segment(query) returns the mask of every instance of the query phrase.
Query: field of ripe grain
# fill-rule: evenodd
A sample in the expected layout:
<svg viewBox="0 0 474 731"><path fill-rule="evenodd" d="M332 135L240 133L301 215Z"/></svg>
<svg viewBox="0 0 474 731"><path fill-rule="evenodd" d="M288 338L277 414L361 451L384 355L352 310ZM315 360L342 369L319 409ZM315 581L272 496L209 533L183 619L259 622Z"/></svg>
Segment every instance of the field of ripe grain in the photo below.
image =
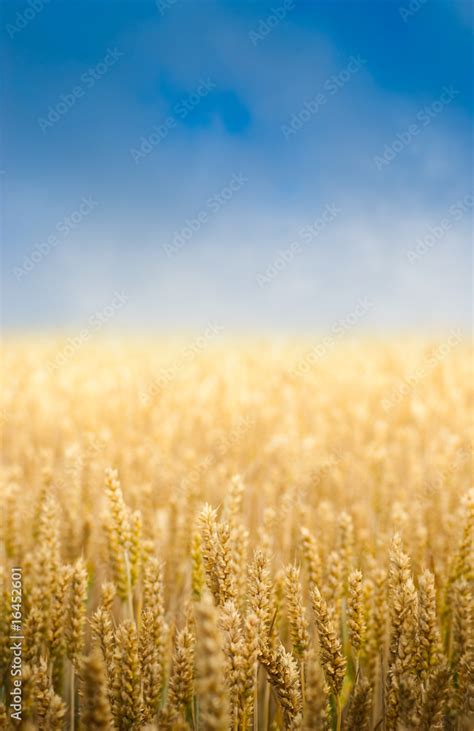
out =
<svg viewBox="0 0 474 731"><path fill-rule="evenodd" d="M474 693L473 563L474 495L472 491L472 348L458 337L438 342L387 342L196 341L192 346L170 340L157 344L133 342L7 342L3 347L1 534L0 662L1 666L0 727L34 729L214 729L219 730L316 729L472 729Z"/></svg>

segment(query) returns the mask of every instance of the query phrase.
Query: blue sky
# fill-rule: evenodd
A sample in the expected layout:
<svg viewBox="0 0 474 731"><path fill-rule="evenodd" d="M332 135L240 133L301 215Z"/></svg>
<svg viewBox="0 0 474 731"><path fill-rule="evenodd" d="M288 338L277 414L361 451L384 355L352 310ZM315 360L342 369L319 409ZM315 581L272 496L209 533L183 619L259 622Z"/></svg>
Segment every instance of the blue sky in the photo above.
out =
<svg viewBox="0 0 474 731"><path fill-rule="evenodd" d="M7 329L78 329L122 292L127 304L113 312L103 329L199 329L216 320L228 330L278 329L293 332L327 329L356 310L363 298L372 304L355 326L376 331L468 327L471 312L472 148L472 5L469 0L311 0L244 1L209 0L17 2L2 4L3 109L2 146L3 325Z"/></svg>

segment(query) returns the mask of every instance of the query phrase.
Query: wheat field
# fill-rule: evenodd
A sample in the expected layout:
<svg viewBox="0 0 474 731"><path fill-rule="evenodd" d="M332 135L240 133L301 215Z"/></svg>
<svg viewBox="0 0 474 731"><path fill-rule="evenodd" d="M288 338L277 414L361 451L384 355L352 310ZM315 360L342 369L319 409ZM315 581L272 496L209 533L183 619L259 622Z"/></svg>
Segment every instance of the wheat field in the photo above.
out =
<svg viewBox="0 0 474 731"><path fill-rule="evenodd" d="M12 340L3 345L0 660L1 665L0 728L51 729L214 729L219 730L316 729L471 729L474 724L473 530L472 451L472 346L461 338L436 341L307 341L202 338L190 345L170 338L159 342Z"/></svg>

